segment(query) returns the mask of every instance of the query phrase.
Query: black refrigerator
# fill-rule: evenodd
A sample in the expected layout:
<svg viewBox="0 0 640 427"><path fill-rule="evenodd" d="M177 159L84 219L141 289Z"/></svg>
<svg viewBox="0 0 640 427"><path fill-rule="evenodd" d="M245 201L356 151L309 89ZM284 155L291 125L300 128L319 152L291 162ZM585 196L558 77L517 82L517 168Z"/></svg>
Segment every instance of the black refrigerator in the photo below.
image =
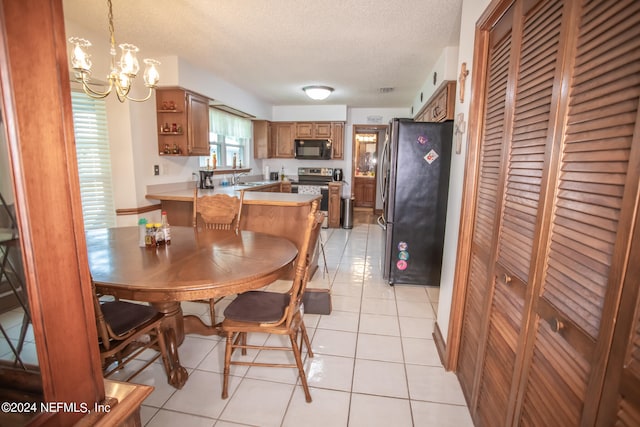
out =
<svg viewBox="0 0 640 427"><path fill-rule="evenodd" d="M385 229L382 262L383 277L391 284L405 284L439 286L442 260L453 133L453 121L440 123L418 122L408 119L394 119L390 122L383 150L379 176L383 203L383 213L377 222Z"/></svg>

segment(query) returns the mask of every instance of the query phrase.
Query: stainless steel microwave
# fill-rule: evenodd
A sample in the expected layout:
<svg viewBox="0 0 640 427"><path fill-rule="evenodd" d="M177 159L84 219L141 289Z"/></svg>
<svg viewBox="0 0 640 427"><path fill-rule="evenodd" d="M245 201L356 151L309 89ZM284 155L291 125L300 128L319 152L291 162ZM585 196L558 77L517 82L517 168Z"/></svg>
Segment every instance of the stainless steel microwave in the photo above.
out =
<svg viewBox="0 0 640 427"><path fill-rule="evenodd" d="M295 158L298 159L321 160L330 160L332 155L332 143L330 139L295 139Z"/></svg>

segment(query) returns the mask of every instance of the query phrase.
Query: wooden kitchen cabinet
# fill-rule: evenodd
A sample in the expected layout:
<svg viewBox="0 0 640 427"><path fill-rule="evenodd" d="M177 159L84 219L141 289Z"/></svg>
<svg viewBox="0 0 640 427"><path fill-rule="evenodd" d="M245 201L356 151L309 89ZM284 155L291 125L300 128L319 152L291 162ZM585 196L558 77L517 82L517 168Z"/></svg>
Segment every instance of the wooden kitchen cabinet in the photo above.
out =
<svg viewBox="0 0 640 427"><path fill-rule="evenodd" d="M356 176L354 179L354 207L375 207L375 189L376 181L375 177L360 177Z"/></svg>
<svg viewBox="0 0 640 427"><path fill-rule="evenodd" d="M344 122L332 122L331 125L331 137L333 145L332 156L333 159L343 159L344 155Z"/></svg>
<svg viewBox="0 0 640 427"><path fill-rule="evenodd" d="M342 182L332 182L328 184L329 189L328 200L328 219L327 224L329 228L340 228L341 212L341 204Z"/></svg>
<svg viewBox="0 0 640 427"><path fill-rule="evenodd" d="M193 92L180 88L158 88L156 92L156 101L158 140L159 155L202 156L209 156L209 99Z"/></svg>
<svg viewBox="0 0 640 427"><path fill-rule="evenodd" d="M316 139L327 138L331 138L332 134L332 126L330 122L296 122L296 139L303 139L307 138Z"/></svg>
<svg viewBox="0 0 640 427"><path fill-rule="evenodd" d="M444 81L438 88L416 116L414 121L435 122L442 122L448 120L454 120L455 109L456 81Z"/></svg>
<svg viewBox="0 0 640 427"><path fill-rule="evenodd" d="M343 159L344 131L344 122L278 122L254 121L254 153L257 158L295 158L295 152L294 143L295 139L330 139L332 142L332 159ZM266 131L270 138L270 142L263 136L265 126L271 130Z"/></svg>
<svg viewBox="0 0 640 427"><path fill-rule="evenodd" d="M292 122L271 122L271 129L272 141L276 158L295 158L294 145L294 140L295 124Z"/></svg>
<svg viewBox="0 0 640 427"><path fill-rule="evenodd" d="M254 120L253 123L254 158L258 159L273 158L273 149L271 129L271 122L264 120Z"/></svg>

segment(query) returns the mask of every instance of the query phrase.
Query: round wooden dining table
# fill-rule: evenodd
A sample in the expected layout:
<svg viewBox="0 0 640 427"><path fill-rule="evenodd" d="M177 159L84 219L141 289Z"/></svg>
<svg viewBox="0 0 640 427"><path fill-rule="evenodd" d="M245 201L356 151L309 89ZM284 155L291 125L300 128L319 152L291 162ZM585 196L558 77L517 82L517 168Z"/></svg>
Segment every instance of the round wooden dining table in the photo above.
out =
<svg viewBox="0 0 640 427"><path fill-rule="evenodd" d="M285 238L262 233L244 230L235 231L198 229L191 227L173 227L171 229L171 244L151 248L139 247L138 227L121 227L86 231L86 238L90 270L98 291L118 298L150 302L157 309L166 315L165 327L174 329L177 345L182 343L185 333L209 335L217 333L214 324L216 319L211 319L212 325L206 325L196 316L183 316L180 301L203 300L240 293L265 286L289 272L298 252L295 244Z"/></svg>

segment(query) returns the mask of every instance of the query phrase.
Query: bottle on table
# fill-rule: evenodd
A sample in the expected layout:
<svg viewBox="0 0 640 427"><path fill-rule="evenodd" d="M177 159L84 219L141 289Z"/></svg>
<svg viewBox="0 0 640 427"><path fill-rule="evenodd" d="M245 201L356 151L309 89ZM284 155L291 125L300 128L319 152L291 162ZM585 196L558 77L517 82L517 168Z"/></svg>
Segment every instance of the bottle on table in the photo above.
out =
<svg viewBox="0 0 640 427"><path fill-rule="evenodd" d="M145 227L146 228L145 241L145 247L149 248L157 246L156 245L156 234L154 224L150 223L147 223Z"/></svg>
<svg viewBox="0 0 640 427"><path fill-rule="evenodd" d="M170 244L171 242L171 236L170 225L169 225L166 211L162 211L161 218L161 227L165 244Z"/></svg>
<svg viewBox="0 0 640 427"><path fill-rule="evenodd" d="M154 225L155 230L156 246L160 246L165 244L164 235L161 225L161 223L155 223L155 227Z"/></svg>
<svg viewBox="0 0 640 427"><path fill-rule="evenodd" d="M145 238L146 240L146 228L147 222L146 218L140 218L138 222L139 234L139 246L141 247L145 247L146 245Z"/></svg>

